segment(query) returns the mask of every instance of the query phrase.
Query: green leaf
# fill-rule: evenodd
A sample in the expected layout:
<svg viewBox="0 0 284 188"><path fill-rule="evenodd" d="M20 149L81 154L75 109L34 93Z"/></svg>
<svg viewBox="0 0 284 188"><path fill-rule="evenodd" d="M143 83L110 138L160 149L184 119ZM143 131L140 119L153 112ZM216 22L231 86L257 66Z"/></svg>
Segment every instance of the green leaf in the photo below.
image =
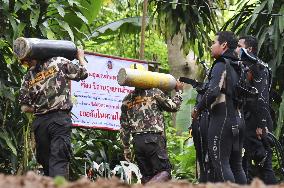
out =
<svg viewBox="0 0 284 188"><path fill-rule="evenodd" d="M57 39L56 35L55 34L48 26L49 25L44 24L42 25L39 26L39 27L43 35L44 36L48 38L49 39L53 39L53 40Z"/></svg>
<svg viewBox="0 0 284 188"><path fill-rule="evenodd" d="M84 15L83 16L81 12L77 12L75 11L76 15L85 23L88 24L88 21Z"/></svg>
<svg viewBox="0 0 284 188"><path fill-rule="evenodd" d="M58 4L59 5L56 5L57 10L60 16L63 17L65 16L65 12L62 6Z"/></svg>
<svg viewBox="0 0 284 188"><path fill-rule="evenodd" d="M15 147L11 141L9 135L5 130L4 132L0 132L0 138L2 138L6 143L9 148L16 157L17 155L17 151Z"/></svg>
<svg viewBox="0 0 284 188"><path fill-rule="evenodd" d="M46 37L49 39L56 39L56 35L54 33L51 29L46 29Z"/></svg>
<svg viewBox="0 0 284 188"><path fill-rule="evenodd" d="M105 151L103 147L102 147L98 149L100 150L99 151L100 153L102 158L103 158L106 162L107 158Z"/></svg>
<svg viewBox="0 0 284 188"><path fill-rule="evenodd" d="M33 5L31 1L25 1L22 6L22 9L25 10L32 9L31 6Z"/></svg>
<svg viewBox="0 0 284 188"><path fill-rule="evenodd" d="M270 28L265 28L263 32L258 41L258 54L260 50L264 41L265 41L266 37L268 34Z"/></svg>
<svg viewBox="0 0 284 188"><path fill-rule="evenodd" d="M23 36L23 30L25 29L26 25L25 23L21 22L18 24L18 29L17 27L18 32L17 30L18 36Z"/></svg>
<svg viewBox="0 0 284 188"><path fill-rule="evenodd" d="M179 111L177 112L176 117L176 127L178 132L185 131L189 128L188 127L191 123L191 118L190 116L192 108L193 108L196 101L195 99L197 94L195 89L191 88L186 90L185 89L183 96L184 101L188 101L186 103L182 103Z"/></svg>
<svg viewBox="0 0 284 188"><path fill-rule="evenodd" d="M10 100L10 101L15 102L15 97L13 92L11 92L10 88L9 88L5 86L6 87L3 91L2 89L3 95L3 97Z"/></svg>
<svg viewBox="0 0 284 188"><path fill-rule="evenodd" d="M193 50L195 54L199 57L199 52L197 39L195 43L194 42L194 46Z"/></svg>
<svg viewBox="0 0 284 188"><path fill-rule="evenodd" d="M81 8L80 9L81 13L86 17L89 22L89 24L95 19L99 12L103 3L103 0L97 0L93 1L87 0L79 0L80 4L83 7Z"/></svg>
<svg viewBox="0 0 284 188"><path fill-rule="evenodd" d="M38 22L40 11L40 9L33 9L31 12L30 17L30 21L33 28L35 28Z"/></svg>
<svg viewBox="0 0 284 188"><path fill-rule="evenodd" d="M71 7L72 6L74 5L76 1L72 0L67 0L67 1Z"/></svg>
<svg viewBox="0 0 284 188"><path fill-rule="evenodd" d="M280 33L283 33L284 29L284 16L279 16L279 29ZM279 13L280 14L284 15L284 5L282 5L280 10Z"/></svg>
<svg viewBox="0 0 284 188"><path fill-rule="evenodd" d="M253 14L250 20L250 22L246 28L246 33L249 33L247 32L251 27L251 25L255 22L258 17L259 13L264 9L267 2L268 1L265 1L263 2L258 6L254 9Z"/></svg>
<svg viewBox="0 0 284 188"><path fill-rule="evenodd" d="M46 37L47 33L46 31L46 27L42 25L39 25L39 27L43 36Z"/></svg>
<svg viewBox="0 0 284 188"><path fill-rule="evenodd" d="M15 3L14 10L15 13L18 12L18 9L19 11L22 6L22 3L18 1Z"/></svg>
<svg viewBox="0 0 284 188"><path fill-rule="evenodd" d="M100 27L94 30L90 37L96 37L104 35L110 35L117 34L119 29L123 30L123 33L135 33L137 30L139 33L140 29L142 20L142 17L138 16L139 17L134 17L126 18L116 21ZM146 24L148 24L149 20L147 17Z"/></svg>
<svg viewBox="0 0 284 188"><path fill-rule="evenodd" d="M70 37L73 42L74 40L74 35L72 30L69 25L69 24L64 21L59 20L57 19L58 22L60 26L61 27L68 32L69 36Z"/></svg>
<svg viewBox="0 0 284 188"><path fill-rule="evenodd" d="M172 9L176 9L178 1L179 0L172 0Z"/></svg>
<svg viewBox="0 0 284 188"><path fill-rule="evenodd" d="M13 33L15 33L17 31L17 24L14 18L15 17L13 17L10 15L7 16L10 23L12 27L13 31ZM13 38L14 40L16 36L14 35L16 34L14 34Z"/></svg>
<svg viewBox="0 0 284 188"><path fill-rule="evenodd" d="M272 9L273 9L274 1L275 0L270 0L266 1L268 2L268 13L271 13Z"/></svg>
<svg viewBox="0 0 284 188"><path fill-rule="evenodd" d="M282 63L284 47L284 40L282 37L282 40L279 40L278 45L277 49L276 47L277 51L276 64L276 65L280 65Z"/></svg>
<svg viewBox="0 0 284 188"><path fill-rule="evenodd" d="M98 14L103 2L103 0L91 0L93 1L87 0L80 0L76 1L72 0L68 0L68 3L74 5L72 4L76 4L79 9L79 12L81 12L82 16L76 14L74 10L70 12L65 15L64 19L68 24L78 28L78 29L83 30L87 30L87 28L84 24L84 23L91 24L95 18ZM87 23L86 21L87 19L88 21ZM82 21L83 19L83 23Z"/></svg>
<svg viewBox="0 0 284 188"><path fill-rule="evenodd" d="M278 19L280 18L276 18L276 19L274 23L274 30L273 34L274 42L274 49L277 49L275 50L279 49L279 46L281 46L279 38L280 38L279 28L279 24Z"/></svg>
<svg viewBox="0 0 284 188"><path fill-rule="evenodd" d="M79 33L83 36L84 36L85 39L88 39L88 35L85 33L81 31L77 28L75 26L74 30Z"/></svg>

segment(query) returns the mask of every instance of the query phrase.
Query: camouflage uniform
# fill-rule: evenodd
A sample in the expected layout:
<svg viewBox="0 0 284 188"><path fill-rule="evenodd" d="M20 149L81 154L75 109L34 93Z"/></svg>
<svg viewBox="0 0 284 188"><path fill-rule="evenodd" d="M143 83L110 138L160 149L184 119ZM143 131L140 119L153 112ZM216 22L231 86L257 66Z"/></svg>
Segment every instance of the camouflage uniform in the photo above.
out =
<svg viewBox="0 0 284 188"><path fill-rule="evenodd" d="M172 99L170 99L160 90L155 88L155 89L144 90L140 89L135 89L133 92L126 96L122 102L121 111L121 117L120 121L121 125L121 139L125 150L129 150L130 144L130 136L133 135L133 141L134 151L139 168L143 176L142 181L145 183L158 173L164 171L168 171L170 174L171 167L166 149L166 141L164 135L164 122L163 111L177 112L182 102L181 92L177 92L176 96Z"/></svg>
<svg viewBox="0 0 284 188"><path fill-rule="evenodd" d="M21 105L26 105L34 108L34 113L36 117L33 123L33 129L35 134L37 157L38 162L43 166L44 174L53 177L59 175L64 176L68 178L68 169L71 151L71 145L70 141L71 131L71 117L69 112L71 111L72 105L70 94L70 80L74 80L78 81L87 78L88 74L86 68L80 65L73 64L67 59L60 57L54 57L42 63L37 63L37 65L30 68L24 77L22 87L21 85L19 100Z"/></svg>

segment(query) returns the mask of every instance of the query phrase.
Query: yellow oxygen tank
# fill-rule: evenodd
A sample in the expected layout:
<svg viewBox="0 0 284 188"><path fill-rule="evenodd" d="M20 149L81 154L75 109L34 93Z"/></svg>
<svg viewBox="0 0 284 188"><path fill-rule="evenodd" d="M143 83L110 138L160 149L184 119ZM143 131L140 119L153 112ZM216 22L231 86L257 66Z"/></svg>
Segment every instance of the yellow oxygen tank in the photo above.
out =
<svg viewBox="0 0 284 188"><path fill-rule="evenodd" d="M169 91L175 88L176 84L176 80L172 75L168 74L154 72L135 69L125 68L121 68L118 73L117 80L118 78L118 84L122 86L127 86L139 88L143 89L158 88L165 91Z"/></svg>

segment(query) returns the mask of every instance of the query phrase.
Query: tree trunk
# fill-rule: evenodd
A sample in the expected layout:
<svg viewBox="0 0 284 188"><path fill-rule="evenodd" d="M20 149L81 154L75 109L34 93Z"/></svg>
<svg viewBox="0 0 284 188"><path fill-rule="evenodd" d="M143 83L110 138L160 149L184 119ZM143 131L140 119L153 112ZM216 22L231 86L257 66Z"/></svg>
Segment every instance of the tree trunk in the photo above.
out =
<svg viewBox="0 0 284 188"><path fill-rule="evenodd" d="M144 59L144 55L145 41L145 34L146 24L147 10L148 0L144 0L143 5L143 13L142 18L141 33L141 43L140 50L139 59L143 59L142 60Z"/></svg>
<svg viewBox="0 0 284 188"><path fill-rule="evenodd" d="M171 40L171 38L167 39L168 54L168 58L170 70L170 74L171 74L176 78L178 78L182 76L195 79L197 78L198 68L194 54L191 52L185 57L181 48L182 42L182 34L177 34L179 35L175 35ZM193 105L190 105L186 104L187 100L190 99L195 98L195 95L190 85L185 84L183 97L184 101L179 112L173 114L173 128L174 126L177 130L179 134L180 133L187 130L188 127L191 122L191 116L190 116Z"/></svg>

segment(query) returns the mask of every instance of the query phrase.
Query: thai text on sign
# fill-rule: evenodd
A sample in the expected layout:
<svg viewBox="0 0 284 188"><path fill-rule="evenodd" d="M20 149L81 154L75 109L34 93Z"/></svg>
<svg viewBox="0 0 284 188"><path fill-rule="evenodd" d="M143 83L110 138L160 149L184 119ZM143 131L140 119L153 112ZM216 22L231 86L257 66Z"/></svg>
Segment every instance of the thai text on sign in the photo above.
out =
<svg viewBox="0 0 284 188"><path fill-rule="evenodd" d="M71 92L73 105L72 116L73 126L104 129L111 130L120 130L120 109L123 98L135 88L124 86L120 86L117 81L117 75L120 68L128 68L134 63L143 65L147 71L147 65L141 61L137 60L120 58L97 54L90 54L85 54L88 62L87 66L88 74L88 78L80 82L72 81L71 84Z"/></svg>

